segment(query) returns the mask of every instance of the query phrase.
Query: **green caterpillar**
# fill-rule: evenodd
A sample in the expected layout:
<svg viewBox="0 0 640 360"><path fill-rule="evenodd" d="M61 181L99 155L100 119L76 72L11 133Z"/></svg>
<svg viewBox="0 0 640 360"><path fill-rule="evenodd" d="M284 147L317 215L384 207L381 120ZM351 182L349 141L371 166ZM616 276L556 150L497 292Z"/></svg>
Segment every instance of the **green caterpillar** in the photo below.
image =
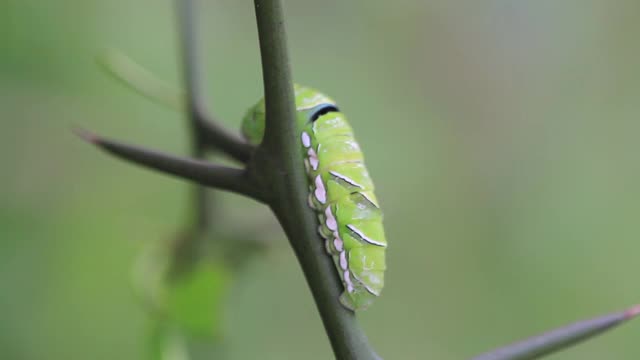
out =
<svg viewBox="0 0 640 360"><path fill-rule="evenodd" d="M374 187L363 161L363 155L353 135L352 129L334 101L316 90L295 85L295 95L300 144L310 189L309 204L317 214L320 224L319 233L325 240L326 249L333 259L345 289L338 301L351 310L360 310L368 307L381 292L384 282L386 240L382 223L382 214L373 191ZM265 124L265 104L263 99L249 110L242 123L242 133L250 143L259 144L262 140Z"/></svg>

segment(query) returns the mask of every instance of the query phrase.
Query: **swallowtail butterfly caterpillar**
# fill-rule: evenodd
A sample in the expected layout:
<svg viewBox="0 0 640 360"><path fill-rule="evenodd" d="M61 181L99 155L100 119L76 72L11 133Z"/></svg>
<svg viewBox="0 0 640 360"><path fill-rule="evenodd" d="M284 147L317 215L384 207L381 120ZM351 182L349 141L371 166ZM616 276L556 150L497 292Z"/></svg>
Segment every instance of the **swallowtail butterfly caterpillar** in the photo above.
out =
<svg viewBox="0 0 640 360"><path fill-rule="evenodd" d="M309 190L309 205L317 214L320 225L318 231L324 239L327 252L332 257L344 286L344 291L338 300L350 310L365 309L380 294L384 283L386 241L382 223L382 214L373 191L374 187L363 161L363 154L344 115L331 98L313 89L295 85L295 96L299 134L298 138L308 179ZM262 141L265 125L265 103L264 98L249 110L242 123L242 133L250 143L258 144Z"/></svg>

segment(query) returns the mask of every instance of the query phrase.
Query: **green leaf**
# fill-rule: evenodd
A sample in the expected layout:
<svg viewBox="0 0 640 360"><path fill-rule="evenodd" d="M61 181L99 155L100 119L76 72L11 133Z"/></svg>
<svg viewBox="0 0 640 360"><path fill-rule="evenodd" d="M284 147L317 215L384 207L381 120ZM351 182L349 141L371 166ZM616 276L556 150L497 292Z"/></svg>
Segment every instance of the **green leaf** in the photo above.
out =
<svg viewBox="0 0 640 360"><path fill-rule="evenodd" d="M188 349L182 336L171 327L172 326L162 319L156 319L152 324L149 333L149 345L148 360L189 360Z"/></svg>
<svg viewBox="0 0 640 360"><path fill-rule="evenodd" d="M230 282L230 274L223 265L205 261L200 261L197 265L176 277L170 279L166 289L167 317L186 333L192 336L213 337L220 335L220 326L222 318L225 298Z"/></svg>
<svg viewBox="0 0 640 360"><path fill-rule="evenodd" d="M170 107L176 110L182 110L185 102L184 93L174 88L158 78L151 72L128 57L128 56L116 49L111 49L105 51L95 59L103 69L114 78L130 88L153 101Z"/></svg>

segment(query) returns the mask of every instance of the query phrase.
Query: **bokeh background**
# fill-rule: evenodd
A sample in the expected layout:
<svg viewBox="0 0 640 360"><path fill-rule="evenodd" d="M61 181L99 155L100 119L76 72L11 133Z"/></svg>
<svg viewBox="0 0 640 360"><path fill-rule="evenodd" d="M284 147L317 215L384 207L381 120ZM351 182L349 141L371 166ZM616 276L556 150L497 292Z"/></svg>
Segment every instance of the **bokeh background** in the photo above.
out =
<svg viewBox="0 0 640 360"><path fill-rule="evenodd" d="M640 92L640 3L633 1L577 0L510 1L329 0L285 2L295 80L323 90L337 99L355 127L386 214L389 267L384 295L359 317L376 350L387 359L461 359L568 322L620 309L640 300L638 275L640 192L639 140ZM189 189L186 183L120 162L79 141L69 130L78 124L109 136L183 155L188 148L184 116L136 95L101 72L93 60L105 48L117 48L179 88L180 84L173 5L170 1L3 0L0 6L0 357L6 359L146 359L149 315L132 288L132 268L147 244L164 241L184 224ZM235 277L224 314L224 339L228 359L329 359L332 355L319 318L292 251L267 208L234 195L216 195L225 230L253 227L273 245ZM200 12L210 103L229 127L237 127L246 109L261 96L262 87L255 20L251 1L209 0ZM637 359L640 355L640 324L632 324L548 359Z"/></svg>

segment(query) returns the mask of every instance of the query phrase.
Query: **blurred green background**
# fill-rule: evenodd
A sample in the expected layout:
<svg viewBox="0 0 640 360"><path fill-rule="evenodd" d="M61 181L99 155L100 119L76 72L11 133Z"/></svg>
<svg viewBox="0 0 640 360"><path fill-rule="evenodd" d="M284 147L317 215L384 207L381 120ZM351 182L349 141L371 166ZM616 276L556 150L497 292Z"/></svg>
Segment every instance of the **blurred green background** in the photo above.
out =
<svg viewBox="0 0 640 360"><path fill-rule="evenodd" d="M461 359L565 323L622 308L640 300L637 277L640 198L638 152L640 82L639 1L572 0L566 1L345 1L287 1L285 2L295 81L321 89L337 99L355 127L386 214L386 231L390 243L385 293L373 307L358 315L376 350L387 359ZM0 359L143 359L148 341L148 314L132 290L132 267L145 245L165 240L184 224L189 187L183 182L122 163L79 141L69 130L76 124L130 142L184 155L188 147L184 117L136 95L100 72L93 58L106 47L118 48L168 81L180 84L173 5L170 1L3 0L0 4L0 267ZM332 355L318 315L291 249L267 209L239 196L223 194L217 197L226 228L267 227L262 236L275 244L236 277L224 318L228 359L329 359ZM261 96L262 87L255 20L251 1L209 0L200 15L212 108L235 129L246 109ZM632 324L548 359L637 359L640 355L640 324Z"/></svg>

